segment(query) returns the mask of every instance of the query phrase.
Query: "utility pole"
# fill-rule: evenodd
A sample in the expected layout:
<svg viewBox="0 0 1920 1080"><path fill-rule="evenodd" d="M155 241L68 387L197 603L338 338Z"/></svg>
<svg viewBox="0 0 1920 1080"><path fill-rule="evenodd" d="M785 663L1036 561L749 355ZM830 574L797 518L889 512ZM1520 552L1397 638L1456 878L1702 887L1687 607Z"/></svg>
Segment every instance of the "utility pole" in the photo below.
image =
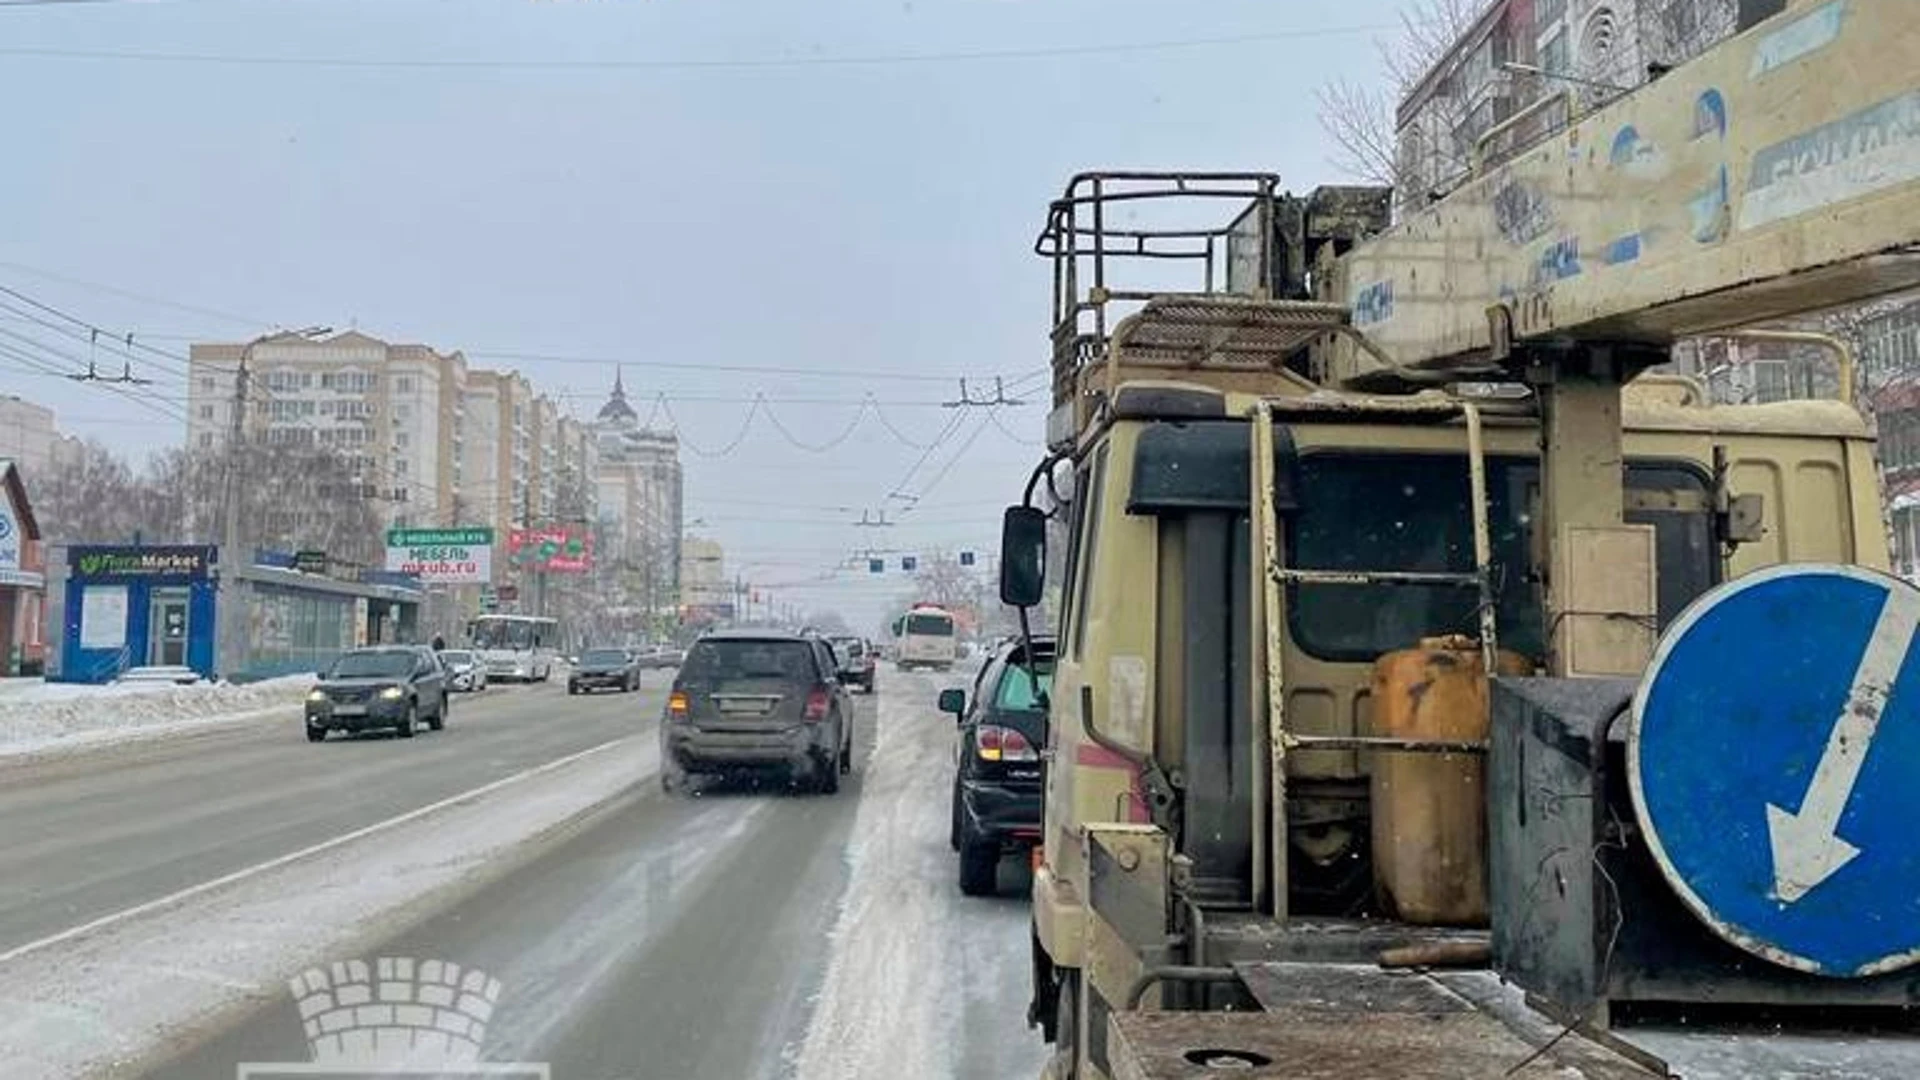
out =
<svg viewBox="0 0 1920 1080"><path fill-rule="evenodd" d="M226 441L223 480L223 530L218 562L220 567L219 604L216 626L220 644L216 658L216 666L221 677L229 680L238 668L239 636L243 615L238 576L242 558L240 551L240 475L241 449L250 375L248 361L255 342L249 342L242 347L235 375L229 429Z"/></svg>
<svg viewBox="0 0 1920 1080"><path fill-rule="evenodd" d="M329 327L310 327L293 332L278 331L256 337L242 346L236 370L223 476L223 527L218 559L220 568L219 609L216 615L216 669L221 677L230 679L237 669L241 658L245 613L238 586L238 576L241 566L252 558L241 553L240 517L241 468L244 457L242 445L251 374L248 361L257 345L284 336L311 338L331 332Z"/></svg>

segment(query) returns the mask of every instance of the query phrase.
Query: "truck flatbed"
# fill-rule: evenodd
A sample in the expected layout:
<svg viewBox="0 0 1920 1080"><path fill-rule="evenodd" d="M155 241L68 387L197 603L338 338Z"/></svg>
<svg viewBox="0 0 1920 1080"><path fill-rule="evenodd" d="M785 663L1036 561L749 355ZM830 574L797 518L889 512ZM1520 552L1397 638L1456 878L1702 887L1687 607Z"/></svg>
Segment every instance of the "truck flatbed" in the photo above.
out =
<svg viewBox="0 0 1920 1080"><path fill-rule="evenodd" d="M1342 964L1282 962L1235 964L1243 984L1261 1006L1260 1012L1130 1012L1113 1016L1115 1080L1188 1080L1229 1071L1248 1078L1285 1076L1291 1080L1350 1080L1361 1077L1430 1080L1484 1080L1505 1076L1520 1080L1643 1080L1660 1074L1579 1035L1564 1036L1549 1024L1517 1025L1442 982L1451 976Z"/></svg>
<svg viewBox="0 0 1920 1080"><path fill-rule="evenodd" d="M1390 970L1363 964L1260 961L1233 965L1260 1011L1214 1012L1135 1011L1113 1015L1110 1051L1115 1080L1196 1080L1225 1071L1248 1078L1422 1080L1645 1080L1653 1076L1689 1080L1754 1080L1819 1077L1823 1080L1907 1080L1920 1075L1920 1038L1841 1032L1721 1031L1692 1028L1636 1028L1596 1034L1573 1029L1529 1007L1520 993L1490 972Z"/></svg>

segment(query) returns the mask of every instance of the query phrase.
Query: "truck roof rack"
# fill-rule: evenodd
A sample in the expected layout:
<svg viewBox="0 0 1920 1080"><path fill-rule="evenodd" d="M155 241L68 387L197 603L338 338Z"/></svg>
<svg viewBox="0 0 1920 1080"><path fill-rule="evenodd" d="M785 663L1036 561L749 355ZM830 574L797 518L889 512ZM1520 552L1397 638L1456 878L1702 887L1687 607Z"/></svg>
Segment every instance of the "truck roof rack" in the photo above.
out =
<svg viewBox="0 0 1920 1080"><path fill-rule="evenodd" d="M1108 172L1078 173L1053 203L1033 249L1053 263L1052 381L1054 406L1074 405L1076 426L1083 426L1121 380L1175 374L1224 390L1272 391L1277 373L1318 383L1309 346L1333 333L1347 337L1368 353L1374 350L1354 329L1346 306L1312 300L1307 272L1323 248L1348 246L1385 226L1389 194L1385 188L1320 188L1304 198L1280 192L1276 174L1257 172ZM1219 208L1223 202L1236 212L1224 225Z"/></svg>

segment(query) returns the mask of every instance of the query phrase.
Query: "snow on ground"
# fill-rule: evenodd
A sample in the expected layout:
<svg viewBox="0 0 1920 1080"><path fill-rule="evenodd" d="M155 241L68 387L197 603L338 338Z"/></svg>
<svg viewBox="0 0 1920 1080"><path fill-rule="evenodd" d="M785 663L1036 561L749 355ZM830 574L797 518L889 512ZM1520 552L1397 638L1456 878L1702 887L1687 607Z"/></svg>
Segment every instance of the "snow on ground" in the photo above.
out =
<svg viewBox="0 0 1920 1080"><path fill-rule="evenodd" d="M890 1080L896 1077L1027 1078L1038 1076L1045 1046L1025 1025L1029 955L1028 911L1024 895L1012 889L1015 868L1003 867L1001 898L968 898L958 892L956 859L948 844L954 724L932 708L940 686L965 682L963 674L932 678L891 673L880 681L877 745L866 766L849 854L850 878L834 935L831 961L803 1044L794 1052L797 1080Z"/></svg>
<svg viewBox="0 0 1920 1080"><path fill-rule="evenodd" d="M187 729L292 715L316 677L312 675L293 675L246 684L200 683L182 686L163 682L125 682L103 685L49 683L36 680L8 680L0 688L0 756L155 737Z"/></svg>
<svg viewBox="0 0 1920 1080"><path fill-rule="evenodd" d="M427 898L512 868L511 851L575 820L657 771L657 746L645 737L625 739L504 785L499 790L130 918L37 949L29 945L0 954L0 1077L16 1080L84 1076L107 1065L130 1066L164 1050L194 1028L243 1003L269 1003L286 995L286 979L319 958L352 959L351 949Z"/></svg>

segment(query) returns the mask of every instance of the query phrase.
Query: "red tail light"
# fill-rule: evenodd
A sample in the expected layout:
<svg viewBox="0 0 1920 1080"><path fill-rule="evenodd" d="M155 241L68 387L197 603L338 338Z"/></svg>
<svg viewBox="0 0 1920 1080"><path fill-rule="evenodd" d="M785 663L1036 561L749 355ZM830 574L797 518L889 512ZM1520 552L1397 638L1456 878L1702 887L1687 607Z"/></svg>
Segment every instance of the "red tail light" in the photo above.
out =
<svg viewBox="0 0 1920 1080"><path fill-rule="evenodd" d="M817 685L809 693L805 703L804 718L809 721L817 721L825 719L829 711L830 699L827 689Z"/></svg>
<svg viewBox="0 0 1920 1080"><path fill-rule="evenodd" d="M1015 729L992 725L981 725L976 730L975 738L976 752L980 759L990 761L1022 762L1040 760L1037 751L1022 733Z"/></svg>

